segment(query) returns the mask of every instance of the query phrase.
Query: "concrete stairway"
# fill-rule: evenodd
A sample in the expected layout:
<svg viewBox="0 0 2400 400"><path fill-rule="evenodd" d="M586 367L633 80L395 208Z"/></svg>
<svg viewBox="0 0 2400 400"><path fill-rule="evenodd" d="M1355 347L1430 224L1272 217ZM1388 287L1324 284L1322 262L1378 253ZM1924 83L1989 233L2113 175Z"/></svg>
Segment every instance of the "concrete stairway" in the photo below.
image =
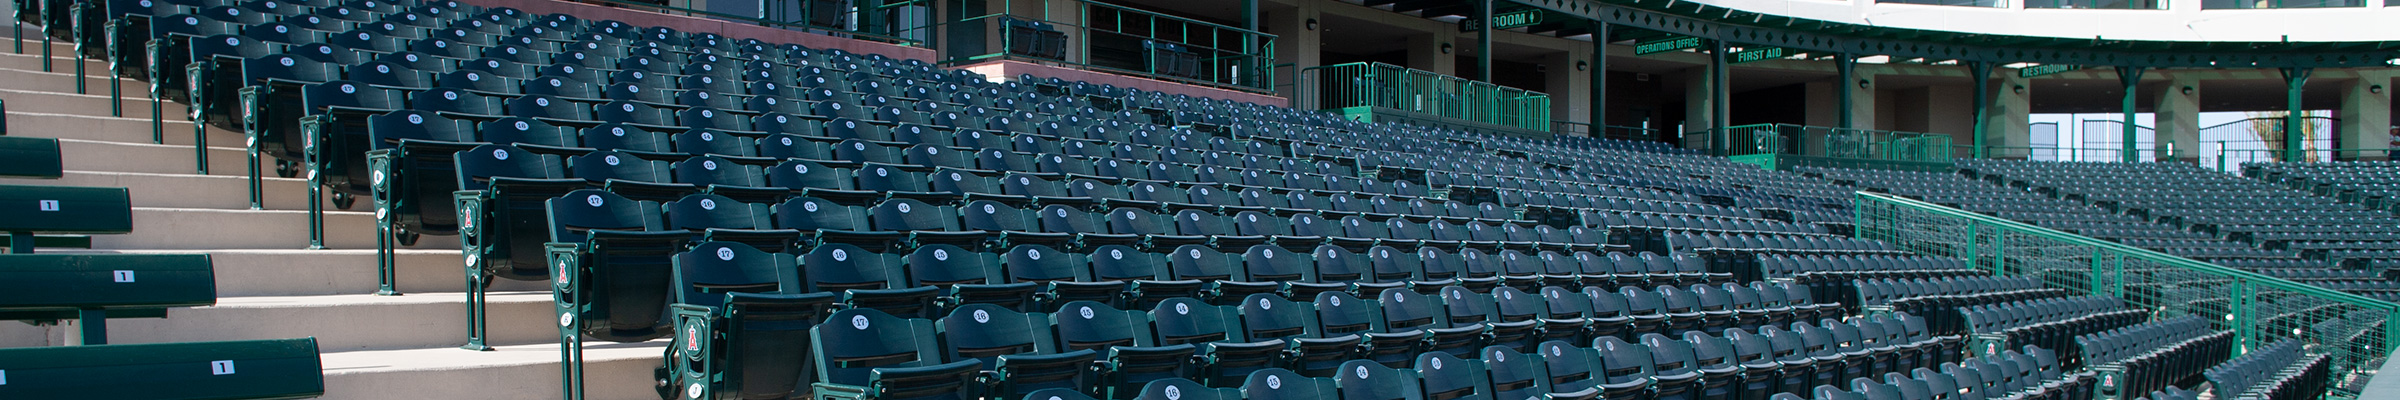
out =
<svg viewBox="0 0 2400 400"><path fill-rule="evenodd" d="M249 210L243 134L213 129L205 132L212 175L195 174L194 134L181 104L162 105L164 144L152 144L147 82L123 81L122 116L111 116L106 63L87 61L86 94L75 93L71 45L55 44L51 72L42 72L38 41L30 41L21 56L0 46L0 100L6 100L10 136L60 138L66 172L62 180L0 179L0 184L127 187L135 207L133 234L95 236L92 250L46 249L42 252L207 253L214 258L220 300L216 306L171 310L169 318L111 320L112 344L312 337L319 339L329 399L406 399L439 398L535 399L560 397L556 320L544 282L500 282L493 287L489 341L498 348L487 353L461 350L467 328L462 263L455 237L429 236L398 254L398 285L404 296L377 296L372 205L363 200L351 210L335 210L327 200L327 250L307 250L306 180L272 177L264 179L264 210ZM597 399L656 399L652 369L660 365L665 339L644 343L588 343L586 353L588 392ZM23 347L61 344L68 326L39 326L0 323L0 347Z"/></svg>

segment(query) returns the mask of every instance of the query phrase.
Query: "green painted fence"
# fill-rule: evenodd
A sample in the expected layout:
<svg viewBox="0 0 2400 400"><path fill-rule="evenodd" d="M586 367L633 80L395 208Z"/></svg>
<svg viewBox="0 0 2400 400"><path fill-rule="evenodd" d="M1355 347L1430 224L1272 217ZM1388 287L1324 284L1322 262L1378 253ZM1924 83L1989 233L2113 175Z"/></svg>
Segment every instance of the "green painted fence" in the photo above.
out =
<svg viewBox="0 0 2400 400"><path fill-rule="evenodd" d="M1302 72L1308 83L1301 85L1306 97L1299 106L1325 110L1337 110L1370 107L1529 130L1547 132L1552 129L1551 102L1548 94L1380 63L1349 63L1308 68Z"/></svg>
<svg viewBox="0 0 2400 400"><path fill-rule="evenodd" d="M2038 277L2049 285L2087 294L2117 296L2132 306L2151 310L2158 318L2191 315L2214 321L2219 329L2236 331L2243 349L2289 339L2306 340L2310 352L2328 354L2334 361L2330 397L2356 398L2355 386L2343 382L2362 382L2378 369L2400 338L2400 325L2387 324L2400 312L2400 305L2319 287L1891 195L1863 192L1856 194L1855 236L1884 241L1914 253L1963 259L1998 275Z"/></svg>

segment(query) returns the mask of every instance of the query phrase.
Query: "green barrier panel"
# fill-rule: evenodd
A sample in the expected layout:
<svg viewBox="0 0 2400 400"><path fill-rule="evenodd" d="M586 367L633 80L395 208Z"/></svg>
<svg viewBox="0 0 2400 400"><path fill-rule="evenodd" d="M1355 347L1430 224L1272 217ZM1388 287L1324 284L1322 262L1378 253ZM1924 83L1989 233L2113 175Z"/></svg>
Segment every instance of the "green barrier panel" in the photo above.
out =
<svg viewBox="0 0 2400 400"><path fill-rule="evenodd" d="M1953 157L1951 136L1942 134L1825 127L1784 124L1752 124L1709 130L1685 136L1685 148L1709 149L1714 155L1737 156L1759 154L1775 154L1844 159L1948 163Z"/></svg>
<svg viewBox="0 0 2400 400"><path fill-rule="evenodd" d="M1302 71L1313 82L1300 88L1316 102L1300 106L1323 110L1332 110L1356 107L1372 107L1527 130L1548 131L1552 128L1550 97L1545 93L1503 86L1382 63L1349 63L1307 68Z"/></svg>
<svg viewBox="0 0 2400 400"><path fill-rule="evenodd" d="M2158 318L2192 315L2213 321L2218 329L2235 331L2243 349L2289 339L2306 340L2312 353L2329 355L2334 361L2330 397L2355 398L2357 387L2345 382L2363 382L2378 369L2400 338L2400 326L2385 323L2400 312L2400 305L2319 287L1891 195L1863 192L1856 194L1855 236L1880 240L1915 253L1968 260L1972 265L1999 275L2038 277L2049 285L2084 294L2117 296L2133 307L2149 310Z"/></svg>

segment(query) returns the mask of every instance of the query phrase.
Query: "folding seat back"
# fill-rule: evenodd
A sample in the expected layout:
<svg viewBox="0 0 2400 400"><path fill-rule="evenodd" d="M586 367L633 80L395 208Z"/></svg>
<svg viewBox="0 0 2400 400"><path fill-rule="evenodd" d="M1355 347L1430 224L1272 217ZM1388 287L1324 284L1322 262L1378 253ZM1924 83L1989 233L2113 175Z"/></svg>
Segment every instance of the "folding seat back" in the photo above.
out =
<svg viewBox="0 0 2400 400"><path fill-rule="evenodd" d="M1438 296L1428 296L1403 288L1387 289L1377 297L1383 311L1387 330L1393 333L1420 331L1431 339L1426 350L1469 354L1483 346L1487 326L1484 314L1453 315L1446 303L1452 295L1460 296L1458 302L1467 303L1472 292L1456 286L1445 286ZM1483 310L1469 303L1467 310ZM1462 324L1461 321L1473 321Z"/></svg>
<svg viewBox="0 0 2400 400"><path fill-rule="evenodd" d="M701 398L719 398L716 393L729 393L728 397L785 397L797 390L798 383L813 376L808 329L821 321L834 299L833 293L803 293L795 261L790 255L764 252L737 242L705 242L675 256L674 307L676 334L665 368L671 371L669 387L695 387Z"/></svg>
<svg viewBox="0 0 2400 400"><path fill-rule="evenodd" d="M930 286L943 288L943 297L937 302L946 307L977 304L990 304L1022 311L1033 309L1037 285L1027 282L1008 282L1003 280L999 256L991 252L972 250L949 244L929 244L918 247L903 258L911 286Z"/></svg>
<svg viewBox="0 0 2400 400"><path fill-rule="evenodd" d="M873 252L849 243L824 243L799 257L807 285L813 291L834 291L843 293L843 302L853 307L878 309L901 315L921 316L930 314L934 308L932 302L939 289L929 286L913 287L908 285L903 268L895 255Z"/></svg>
<svg viewBox="0 0 2400 400"><path fill-rule="evenodd" d="M1188 344L1159 344L1151 332L1150 311L1124 311L1100 303L1088 301L1074 301L1060 305L1058 313L1050 314L1060 351L1090 350L1104 353L1113 371L1108 371L1108 377L1100 389L1108 399L1130 397L1146 381L1192 376L1194 369L1192 356L1196 353L1195 346Z"/></svg>
<svg viewBox="0 0 2400 400"><path fill-rule="evenodd" d="M956 309L937 321L945 361L978 360L985 373L996 376L997 396L1014 397L1045 389L1080 389L1088 387L1094 377L1087 370L1099 354L1090 349L1067 351L1057 350L1048 319L1037 314L1026 314L993 304L967 304Z"/></svg>
<svg viewBox="0 0 2400 400"><path fill-rule="evenodd" d="M481 274L516 280L549 279L547 264L541 260L550 220L545 210L547 200L585 186L579 181L563 180L562 164L556 156L538 155L506 145L485 145L456 155L459 188L473 194L462 194L460 213L461 246L469 267Z"/></svg>
<svg viewBox="0 0 2400 400"><path fill-rule="evenodd" d="M931 320L896 317L871 308L856 308L834 312L826 322L812 329L817 379L815 390L819 393L846 393L854 396L893 399L952 399L973 398L983 395L982 386L973 382L981 367L980 361L971 360L943 363L940 348L936 343L939 336Z"/></svg>
<svg viewBox="0 0 2400 400"><path fill-rule="evenodd" d="M1337 389L1342 399L1373 400L1413 400L1422 398L1422 388L1408 374L1369 360L1352 360L1341 365L1338 373L1334 376Z"/></svg>
<svg viewBox="0 0 2400 400"><path fill-rule="evenodd" d="M1494 399L1484 363L1461 359L1447 352L1436 351L1419 355L1415 364L1419 386L1427 399Z"/></svg>
<svg viewBox="0 0 2400 400"><path fill-rule="evenodd" d="M1133 399L1138 400L1233 400L1242 398L1243 394L1236 389L1211 387L1188 379L1178 378L1169 378L1147 382Z"/></svg>
<svg viewBox="0 0 2400 400"><path fill-rule="evenodd" d="M672 255L682 250L691 236L689 232L664 230L660 225L658 205L630 200L604 191L587 189L571 192L547 203L551 223L549 251L550 265L556 266L554 292L562 319L580 322L560 328L563 336L577 334L603 340L623 342L644 341L667 334L669 318L664 314L669 294L660 288L672 281Z"/></svg>
<svg viewBox="0 0 2400 400"><path fill-rule="evenodd" d="M673 143L671 135L663 132L655 132L638 125L621 123L604 123L583 130L582 135L585 146L598 150L613 150L650 156L655 159L666 157L672 153Z"/></svg>
<svg viewBox="0 0 2400 400"><path fill-rule="evenodd" d="M1652 352L1647 346L1629 343L1615 337L1599 337L1591 347L1597 354L1596 358L1602 367L1602 375L1595 377L1605 399L1625 399L1648 398L1657 365L1653 362Z"/></svg>
<svg viewBox="0 0 2400 400"><path fill-rule="evenodd" d="M1416 279L1426 279L1422 258L1413 257L1399 249L1387 246L1376 246L1368 250L1372 282L1386 283L1405 282Z"/></svg>
<svg viewBox="0 0 2400 400"><path fill-rule="evenodd" d="M1268 368L1251 373L1243 382L1239 389L1242 398L1264 400L1295 400L1337 398L1339 392L1334 379L1308 377L1289 370L1277 368Z"/></svg>

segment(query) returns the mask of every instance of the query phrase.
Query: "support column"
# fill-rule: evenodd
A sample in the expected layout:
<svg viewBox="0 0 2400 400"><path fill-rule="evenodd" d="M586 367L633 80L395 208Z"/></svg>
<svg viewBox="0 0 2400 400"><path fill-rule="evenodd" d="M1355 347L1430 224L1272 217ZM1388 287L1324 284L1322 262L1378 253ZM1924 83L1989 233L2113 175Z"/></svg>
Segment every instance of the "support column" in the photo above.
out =
<svg viewBox="0 0 2400 400"><path fill-rule="evenodd" d="M1847 53L1836 55L1837 77L1835 89L1838 94L1836 101L1838 123L1837 127L1849 129L1857 129L1855 115L1851 110L1855 107L1854 100L1855 92L1859 87L1856 72L1856 58ZM1871 105L1867 108L1872 109Z"/></svg>
<svg viewBox="0 0 2400 400"><path fill-rule="evenodd" d="M1492 17L1495 13L1495 0L1480 0L1478 9L1482 23L1478 24L1479 29L1477 34L1478 38L1477 55L1478 81L1487 82L1492 82L1493 38Z"/></svg>
<svg viewBox="0 0 2400 400"><path fill-rule="evenodd" d="M1321 25L1321 12L1317 2L1298 2L1292 9L1272 12L1265 16L1264 23L1268 33L1276 35L1274 62L1293 66L1277 70L1278 85L1288 82L1297 83L1303 69L1322 65L1321 36L1322 26L1311 28L1311 21L1317 21ZM1278 94L1288 98L1297 99L1297 87L1278 86Z"/></svg>
<svg viewBox="0 0 2400 400"><path fill-rule="evenodd" d="M1713 99L1711 102L1712 124L1711 128L1721 131L1730 125L1729 91L1730 93L1727 46L1723 40L1710 40L1712 47L1710 57L1709 71L1711 75L1710 95Z"/></svg>
<svg viewBox="0 0 2400 400"><path fill-rule="evenodd" d="M1972 102L1973 120L1971 130L1973 148L1971 153L1973 158L1981 159L1987 157L1987 145L1986 140L1989 117L1989 81L1992 63L1987 61L1972 61L1968 63L1973 95Z"/></svg>
<svg viewBox="0 0 2400 400"><path fill-rule="evenodd" d="M2121 103L2122 120L2121 162L2139 162L2140 156L2140 150L2136 146L2138 138L2137 127L2135 123L2137 86L2146 68L2142 67L2119 66L2115 68L2119 76L2123 91Z"/></svg>
<svg viewBox="0 0 2400 400"><path fill-rule="evenodd" d="M2390 86L2394 74L2382 71L2360 71L2359 79L2345 86L2343 90L2341 107L2337 110L2339 120L2337 128L2339 143L2335 148L2354 149L2385 149L2390 147L2391 107ZM2384 151L2335 153L2336 159L2363 160L2386 160L2389 155Z"/></svg>
<svg viewBox="0 0 2400 400"><path fill-rule="evenodd" d="M1588 65L1584 60L1588 58L1587 50L1579 47L1571 47L1565 51L1553 52L1543 55L1540 59L1539 69L1544 77L1544 86L1537 88L1526 88L1538 90L1549 96L1550 120L1571 122L1582 120L1585 109L1589 107L1586 74L1576 68L1580 64L1588 70Z"/></svg>
<svg viewBox="0 0 2400 400"><path fill-rule="evenodd" d="M2030 80L2004 70L1995 80L1997 84L1992 87L1991 101L1986 107L1989 117L1984 123L1986 133L1992 136L1990 144L1995 148L1987 151L1986 156L1994 158L2023 159L2030 157L2031 136L2030 127Z"/></svg>
<svg viewBox="0 0 2400 400"><path fill-rule="evenodd" d="M2286 82L2286 102L2287 116L2285 117L2282 144L2282 161L2290 162L2304 159L2305 138L2304 129L2305 125L2302 102L2302 93L2304 85L2311 74L2312 68L2282 68L2281 72Z"/></svg>
<svg viewBox="0 0 2400 400"><path fill-rule="evenodd" d="M1606 128L1609 124L1607 95L1608 91L1607 73L1609 49L1609 33L1611 25L1604 21L1590 21L1593 41L1590 53L1588 71L1589 97L1587 109L1588 114L1587 118L1592 127L1594 137L1606 137Z"/></svg>
<svg viewBox="0 0 2400 400"><path fill-rule="evenodd" d="M1714 83L1711 72L1705 66L1686 69L1682 74L1683 78L1684 99L1683 120L1679 128L1686 143L1696 140L1706 141L1693 149L1714 152L1718 144L1715 137L1699 138L1691 138L1696 135L1711 135L1710 128L1716 125L1713 111L1717 98L1712 95Z"/></svg>
<svg viewBox="0 0 2400 400"><path fill-rule="evenodd" d="M2199 79L2188 73L2168 73L2168 85L2154 91L2156 100L2154 112L2155 145L2160 155L2172 154L2175 160L2181 162L2197 163L2203 154L2213 155L2216 149L2204 149L2199 137Z"/></svg>

